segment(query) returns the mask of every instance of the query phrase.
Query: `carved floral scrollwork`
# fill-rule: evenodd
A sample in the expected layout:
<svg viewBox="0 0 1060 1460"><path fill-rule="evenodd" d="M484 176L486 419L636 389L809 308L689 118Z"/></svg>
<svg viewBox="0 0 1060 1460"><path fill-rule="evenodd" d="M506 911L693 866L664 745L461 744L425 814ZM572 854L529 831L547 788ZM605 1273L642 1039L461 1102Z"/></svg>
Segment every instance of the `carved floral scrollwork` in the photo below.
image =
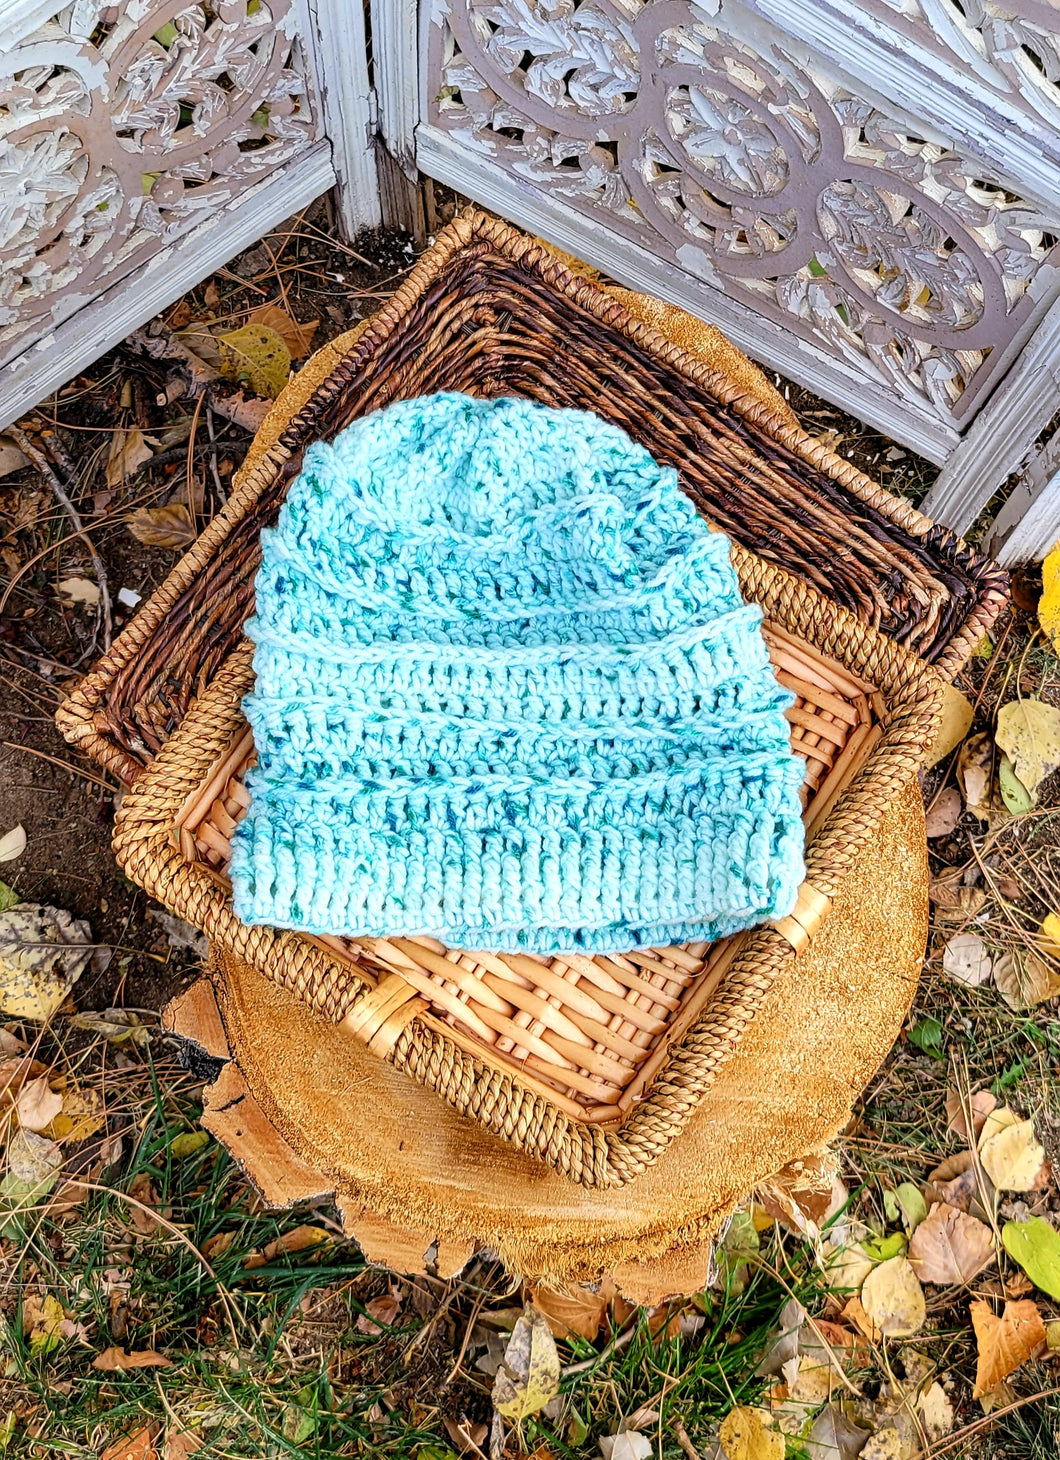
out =
<svg viewBox="0 0 1060 1460"><path fill-rule="evenodd" d="M686 0L447 0L435 20L428 57L431 121L472 149L621 235L718 287L887 384L899 397L959 424L990 384L991 372L1058 263L1057 241L1036 209L957 152L911 134L898 120L766 43L755 47L724 32L724 9L711 21ZM952 0L908 0L923 6Z"/></svg>
<svg viewBox="0 0 1060 1460"><path fill-rule="evenodd" d="M293 27L289 0L134 0L122 5L76 0L0 57L0 356L10 356L29 330L60 322L108 282L178 237L198 219L310 145L319 136L301 46Z"/></svg>

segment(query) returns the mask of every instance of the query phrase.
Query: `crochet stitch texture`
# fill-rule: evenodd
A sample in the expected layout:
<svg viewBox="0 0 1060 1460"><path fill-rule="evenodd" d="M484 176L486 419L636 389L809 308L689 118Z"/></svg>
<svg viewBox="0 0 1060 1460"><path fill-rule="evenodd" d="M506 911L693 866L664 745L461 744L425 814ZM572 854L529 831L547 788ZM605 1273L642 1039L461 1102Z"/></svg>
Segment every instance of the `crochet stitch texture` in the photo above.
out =
<svg viewBox="0 0 1060 1460"><path fill-rule="evenodd" d="M256 686L243 702L259 756L247 778L251 806L234 837L231 871L236 912L243 921L347 936L430 934L452 945L501 951L599 952L713 939L791 912L803 874L802 763L792 752L784 712L792 699L776 682L760 630L761 610L742 602L726 536L710 531L680 489L677 478L617 428L586 412L552 409L514 398L483 400L451 393L397 403L310 447L273 530L264 531L254 619Z"/></svg>

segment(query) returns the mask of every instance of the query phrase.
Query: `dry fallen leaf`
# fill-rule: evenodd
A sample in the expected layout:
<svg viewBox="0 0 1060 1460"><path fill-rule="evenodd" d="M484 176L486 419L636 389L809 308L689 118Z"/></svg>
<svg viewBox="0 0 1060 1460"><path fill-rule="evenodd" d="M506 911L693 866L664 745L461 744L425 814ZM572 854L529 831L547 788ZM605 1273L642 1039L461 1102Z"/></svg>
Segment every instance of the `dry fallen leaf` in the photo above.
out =
<svg viewBox="0 0 1060 1460"><path fill-rule="evenodd" d="M185 1460L204 1446L208 1437L202 1430L185 1428L179 1421L171 1421L166 1431L161 1454L161 1460Z"/></svg>
<svg viewBox="0 0 1060 1460"><path fill-rule="evenodd" d="M994 982L1008 1006L1017 1010L1030 1008L1060 995L1060 972L1030 948L1003 952L994 965Z"/></svg>
<svg viewBox="0 0 1060 1460"><path fill-rule="evenodd" d="M996 1387L1046 1343L1046 1329L1040 1313L1033 1300L1025 1299L1015 1302L1007 1301L1000 1317L995 1314L989 1303L976 1299L970 1305L978 1352L977 1372L973 1397L977 1398Z"/></svg>
<svg viewBox="0 0 1060 1460"><path fill-rule="evenodd" d="M957 779L963 793L967 807L982 819L989 819L994 758L994 744L989 732L981 732L966 739L961 747L957 769Z"/></svg>
<svg viewBox="0 0 1060 1460"><path fill-rule="evenodd" d="M722 1421L719 1428L719 1442L726 1460L784 1460L785 1446L783 1435L766 1427L760 1414L755 1410L745 1406L738 1406L731 1410Z"/></svg>
<svg viewBox="0 0 1060 1460"><path fill-rule="evenodd" d="M861 1291L861 1304L872 1325L882 1334L892 1337L904 1337L917 1333L926 1319L926 1304L919 1279L907 1258L897 1255L879 1264L866 1278Z"/></svg>
<svg viewBox="0 0 1060 1460"><path fill-rule="evenodd" d="M936 736L927 753L925 769L935 765L965 740L974 719L974 709L968 699L951 684L945 684L943 693L940 723Z"/></svg>
<svg viewBox="0 0 1060 1460"><path fill-rule="evenodd" d="M357 1331L370 1336L379 1336L384 1328L392 1326L397 1318L401 1307L401 1298L388 1294L371 1300L365 1305L366 1313L359 1315L356 1324Z"/></svg>
<svg viewBox="0 0 1060 1460"><path fill-rule="evenodd" d="M27 842L27 837L24 829L20 823L15 827L0 837L0 862L7 862L17 859L24 852Z"/></svg>
<svg viewBox="0 0 1060 1460"><path fill-rule="evenodd" d="M87 922L75 918L65 909L31 903L21 903L0 913L0 1011L12 1016L44 1021L61 1005L92 957L91 931Z"/></svg>
<svg viewBox="0 0 1060 1460"><path fill-rule="evenodd" d="M8 436L0 436L0 478L6 477L16 471L30 465L30 461Z"/></svg>
<svg viewBox="0 0 1060 1460"><path fill-rule="evenodd" d="M559 1391L560 1363L556 1344L544 1315L528 1306L515 1325L495 1377L492 1395L494 1407L505 1419L517 1422L542 1410Z"/></svg>
<svg viewBox="0 0 1060 1460"><path fill-rule="evenodd" d="M624 1430L616 1435L599 1437L598 1443L603 1460L647 1460L654 1454L654 1446L649 1438L636 1430Z"/></svg>
<svg viewBox="0 0 1060 1460"><path fill-rule="evenodd" d="M967 987L976 987L989 981L992 966L990 956L983 941L973 933L960 933L948 941L943 954L943 968L948 976Z"/></svg>
<svg viewBox="0 0 1060 1460"><path fill-rule="evenodd" d="M936 797L926 813L926 834L929 840L949 835L954 831L963 813L964 807L960 791L954 786L948 786Z"/></svg>
<svg viewBox="0 0 1060 1460"><path fill-rule="evenodd" d="M110 1372L139 1369L151 1367L169 1367L172 1361L156 1352L150 1350L126 1352L117 1346L110 1346L92 1360L92 1367L103 1371Z"/></svg>
<svg viewBox="0 0 1060 1460"><path fill-rule="evenodd" d="M128 1211L129 1221L142 1236L152 1236L166 1229L163 1222L150 1211L143 1208L159 1207L160 1199L149 1174L141 1171L134 1178L130 1186L129 1194L138 1205L129 1204Z"/></svg>
<svg viewBox="0 0 1060 1460"><path fill-rule="evenodd" d="M96 607L101 599L101 591L97 583L92 580L82 576L73 576L60 581L58 585L58 593L72 605L82 604L87 607Z"/></svg>
<svg viewBox="0 0 1060 1460"><path fill-rule="evenodd" d="M141 1430L120 1438L107 1447L100 1455L99 1460L157 1460L157 1452L154 1447L154 1438L157 1432L157 1426L153 1424Z"/></svg>
<svg viewBox="0 0 1060 1460"><path fill-rule="evenodd" d="M24 1085L18 1097L16 1109L20 1125L26 1130L42 1133L63 1109L63 1097L50 1089L47 1075L43 1074Z"/></svg>
<svg viewBox="0 0 1060 1460"><path fill-rule="evenodd" d="M125 428L117 427L113 433L105 473L106 485L111 488L119 487L127 477L133 476L140 467L153 457L153 453L139 427Z"/></svg>
<svg viewBox="0 0 1060 1460"><path fill-rule="evenodd" d="M867 1432L853 1423L836 1404L829 1404L815 1417L805 1444L805 1450L808 1460L854 1460L861 1452L866 1442Z"/></svg>
<svg viewBox="0 0 1060 1460"><path fill-rule="evenodd" d="M987 893L982 887L966 884L962 869L955 868L941 876L930 880L928 890L929 898L933 906L937 920L966 923L980 912L987 900Z"/></svg>
<svg viewBox="0 0 1060 1460"><path fill-rule="evenodd" d="M920 1281L945 1286L969 1283L972 1278L995 1259L992 1233L988 1227L971 1216L949 1205L939 1204L932 1207L927 1217L917 1228L910 1241L909 1261Z"/></svg>
<svg viewBox="0 0 1060 1460"><path fill-rule="evenodd" d="M947 1091L945 1098L947 1121L947 1130L966 1140L972 1139L968 1128L966 1114L966 1103L957 1091ZM970 1113L974 1134L978 1136L988 1116L997 1106L997 1098L991 1091L979 1091L972 1095L967 1103ZM931 1180L937 1180L939 1167L932 1173ZM940 1179L947 1180L960 1172L953 1172L950 1177L944 1176Z"/></svg>
<svg viewBox="0 0 1060 1460"><path fill-rule="evenodd" d="M223 354L222 371L228 379L246 382L257 395L270 398L276 398L286 385L290 376L291 353L282 337L275 328L264 324L248 324L237 330L216 337Z"/></svg>
<svg viewBox="0 0 1060 1460"><path fill-rule="evenodd" d="M828 1147L823 1148L788 1163L758 1189L757 1195L765 1210L776 1221L782 1222L792 1229L816 1240L833 1207L833 1197L838 1179L838 1158L836 1152Z"/></svg>
<svg viewBox="0 0 1060 1460"><path fill-rule="evenodd" d="M1035 1136L1033 1120L1027 1119L1005 1127L983 1141L979 1151L981 1164L997 1188L1010 1191L1030 1191L1045 1160L1045 1151ZM989 1127L989 1118L984 1133Z"/></svg>
<svg viewBox="0 0 1060 1460"><path fill-rule="evenodd" d="M170 503L156 508L139 507L124 519L130 535L146 545L176 550L187 546L195 540L198 532L187 507L184 503Z"/></svg>
<svg viewBox="0 0 1060 1460"><path fill-rule="evenodd" d="M934 1444L953 1431L955 1418L953 1406L939 1381L935 1381L918 1396L917 1403L921 1421L930 1444Z"/></svg>
<svg viewBox="0 0 1060 1460"><path fill-rule="evenodd" d="M255 308L248 316L248 323L268 326L278 334L287 346L292 360L301 358L308 353L312 340L320 321L316 319L303 324L293 318L283 307L271 302Z"/></svg>
<svg viewBox="0 0 1060 1460"><path fill-rule="evenodd" d="M535 1308L544 1315L554 1336L564 1338L574 1334L591 1341L596 1338L615 1292L614 1283L607 1277L594 1288L580 1285L565 1292L542 1284L529 1288L529 1298Z"/></svg>
<svg viewBox="0 0 1060 1460"><path fill-rule="evenodd" d="M1060 762L1060 710L1038 699L1023 699L1002 706L997 715L996 744L1009 756L1017 779L1031 794L1035 793L1040 783Z"/></svg>
<svg viewBox="0 0 1060 1460"><path fill-rule="evenodd" d="M244 1268L251 1269L263 1266L279 1256L309 1250L331 1240L330 1234L322 1228L304 1223L266 1245L260 1253L250 1253L243 1261Z"/></svg>
<svg viewBox="0 0 1060 1460"><path fill-rule="evenodd" d="M203 1243L202 1250L203 1255L208 1261L212 1261L227 1252L234 1242L237 1234L233 1231L218 1233L208 1239Z"/></svg>

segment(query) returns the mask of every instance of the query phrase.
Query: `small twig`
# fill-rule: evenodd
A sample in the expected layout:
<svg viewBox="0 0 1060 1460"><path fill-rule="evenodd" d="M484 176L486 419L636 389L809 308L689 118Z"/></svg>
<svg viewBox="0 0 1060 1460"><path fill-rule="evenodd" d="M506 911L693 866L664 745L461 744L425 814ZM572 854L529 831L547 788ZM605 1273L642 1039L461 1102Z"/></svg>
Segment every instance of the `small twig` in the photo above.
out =
<svg viewBox="0 0 1060 1460"><path fill-rule="evenodd" d="M194 451L197 428L200 415L205 397L205 393L198 396L192 416L188 439L186 463L186 486L189 517L193 531L197 530L197 513L195 500L194 479Z"/></svg>
<svg viewBox="0 0 1060 1460"><path fill-rule="evenodd" d="M105 567L75 507L47 456L18 425L9 427L9 433L25 456L30 460L45 479L70 522L75 534L83 540L88 549L100 592L101 615L104 635L104 650L109 651L112 635L111 603ZM11 579L0 603L1 613L15 584L24 570Z"/></svg>
<svg viewBox="0 0 1060 1460"><path fill-rule="evenodd" d="M689 1460L701 1460L699 1453L694 1447L680 1418L676 1417L671 1420L671 1429L678 1444Z"/></svg>
<svg viewBox="0 0 1060 1460"><path fill-rule="evenodd" d="M980 1418L955 1431L941 1443L937 1443L922 1454L921 1460L934 1460L959 1446L979 1432L992 1426L997 1419L1029 1404L1060 1395L1060 1388L1051 1388L1023 1397Z"/></svg>
<svg viewBox="0 0 1060 1460"><path fill-rule="evenodd" d="M208 404L207 409L207 427L211 445L209 463L218 499L219 506L223 508L227 503L227 497L219 474L213 412L212 408Z"/></svg>
<svg viewBox="0 0 1060 1460"><path fill-rule="evenodd" d="M59 758L52 756L28 746L4 740L0 742L2 746L38 757L54 765L80 777L98 786L112 795L119 791L120 787L108 783L92 773L77 767Z"/></svg>
<svg viewBox="0 0 1060 1460"><path fill-rule="evenodd" d="M588 1359L563 1369L561 1377L566 1378L570 1376L590 1369L601 1363L629 1344L636 1332L637 1326L635 1315L625 1331L620 1333L601 1351Z"/></svg>

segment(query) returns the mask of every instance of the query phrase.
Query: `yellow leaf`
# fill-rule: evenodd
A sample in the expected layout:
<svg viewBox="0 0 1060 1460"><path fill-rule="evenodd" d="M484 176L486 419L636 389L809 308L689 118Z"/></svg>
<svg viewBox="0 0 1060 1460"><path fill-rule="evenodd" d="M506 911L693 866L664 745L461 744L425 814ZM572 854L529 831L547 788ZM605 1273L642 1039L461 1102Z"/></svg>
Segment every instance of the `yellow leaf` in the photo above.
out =
<svg viewBox="0 0 1060 1460"><path fill-rule="evenodd" d="M1060 763L1060 710L1040 700L1024 699L1005 704L998 712L997 720L996 743L1010 758L1015 775L1028 792L1033 794L1042 780Z"/></svg>
<svg viewBox="0 0 1060 1460"><path fill-rule="evenodd" d="M559 1391L560 1365L558 1352L546 1317L529 1305L516 1323L495 1378L493 1393L494 1408L505 1418L517 1422L542 1410Z"/></svg>
<svg viewBox="0 0 1060 1460"><path fill-rule="evenodd" d="M1039 623L1044 633L1060 653L1060 543L1057 543L1045 559L1042 565L1043 589L1038 609Z"/></svg>
<svg viewBox="0 0 1060 1460"><path fill-rule="evenodd" d="M246 324L238 330L217 337L224 355L223 373L230 379L246 382L256 394L274 399L287 384L290 375L291 353L281 335L270 324Z"/></svg>
<svg viewBox="0 0 1060 1460"><path fill-rule="evenodd" d="M307 354L314 334L319 324L319 318L304 324L296 320L281 306L274 303L269 303L252 310L248 317L248 323L267 326L274 330L283 340L287 346L292 359L298 359Z"/></svg>
<svg viewBox="0 0 1060 1460"><path fill-rule="evenodd" d="M48 1295L39 1301L31 1296L24 1301L22 1314L23 1330L28 1338L31 1355L45 1355L58 1346L62 1338L61 1326L65 1317L62 1305L55 1297Z"/></svg>
<svg viewBox="0 0 1060 1460"><path fill-rule="evenodd" d="M980 1144L980 1159L982 1165L998 1190L1027 1191L1032 1188L1045 1159L1045 1150L1035 1137L1033 1121L1029 1119L1008 1126L992 1135Z"/></svg>
<svg viewBox="0 0 1060 1460"><path fill-rule="evenodd" d="M982 1124L977 1139L977 1149L981 1152L986 1143L1001 1131L1020 1123L1021 1117L1007 1105L995 1108L988 1112L985 1120Z"/></svg>
<svg viewBox="0 0 1060 1460"><path fill-rule="evenodd" d="M783 1435L773 1430L767 1429L757 1411L745 1406L739 1406L730 1411L721 1424L719 1430L719 1443L727 1460L784 1460L785 1446Z"/></svg>
<svg viewBox="0 0 1060 1460"><path fill-rule="evenodd" d="M1060 957L1060 918L1054 913L1050 913L1041 921L1040 934L1048 945L1044 951L1051 956Z"/></svg>
<svg viewBox="0 0 1060 1460"><path fill-rule="evenodd" d="M944 684L940 724L925 761L925 769L935 765L963 742L971 727L974 717L974 710L969 700L951 684Z"/></svg>
<svg viewBox="0 0 1060 1460"><path fill-rule="evenodd" d="M926 1305L920 1282L908 1258L897 1256L880 1263L867 1277L862 1288L861 1303L871 1323L884 1335L895 1337L909 1336L919 1331L926 1319Z"/></svg>
<svg viewBox="0 0 1060 1460"><path fill-rule="evenodd" d="M98 1092L92 1089L67 1088L63 1094L62 1110L53 1120L45 1133L54 1141L82 1142L101 1129L104 1123L101 1098Z"/></svg>
<svg viewBox="0 0 1060 1460"><path fill-rule="evenodd" d="M994 1388L1024 1363L1047 1339L1045 1326L1036 1304L1030 1298L1014 1302L1006 1301L1003 1314L997 1317L988 1302L976 1300L971 1303L971 1315L978 1348L977 1372L973 1397L977 1398Z"/></svg>
<svg viewBox="0 0 1060 1460"><path fill-rule="evenodd" d="M187 506L182 503L171 503L155 508L139 507L125 518L126 525L131 535L143 544L175 550L188 546L196 539L197 532Z"/></svg>
<svg viewBox="0 0 1060 1460"><path fill-rule="evenodd" d="M293 1229L266 1245L262 1251L249 1254L243 1261L243 1267L249 1269L262 1266L284 1254L293 1254L311 1249L331 1240L329 1233L320 1227L304 1224Z"/></svg>

